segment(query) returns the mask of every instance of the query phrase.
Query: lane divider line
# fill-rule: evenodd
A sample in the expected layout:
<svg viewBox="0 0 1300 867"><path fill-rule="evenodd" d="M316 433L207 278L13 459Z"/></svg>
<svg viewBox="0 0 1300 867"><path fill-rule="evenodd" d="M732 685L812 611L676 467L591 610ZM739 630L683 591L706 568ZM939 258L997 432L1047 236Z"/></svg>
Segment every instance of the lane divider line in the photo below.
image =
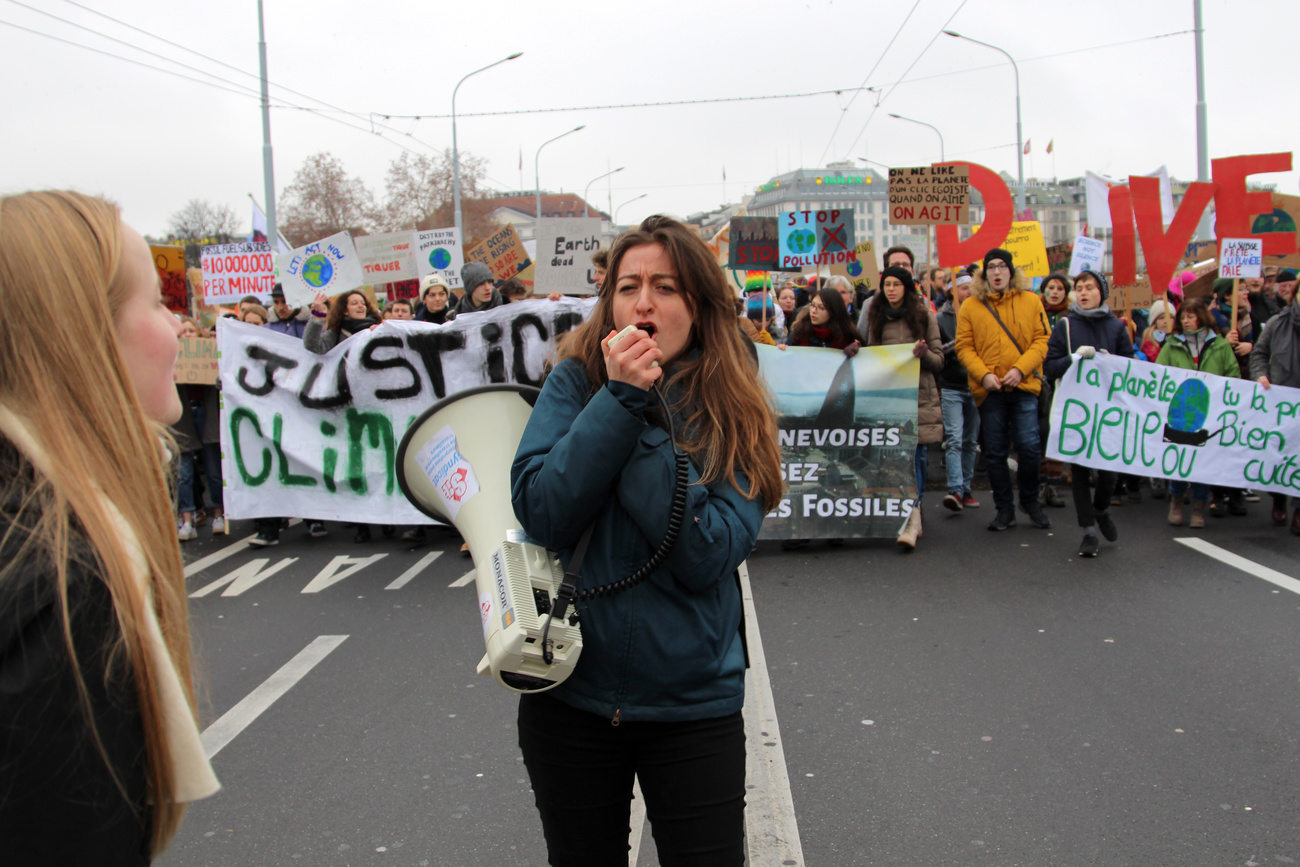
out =
<svg viewBox="0 0 1300 867"><path fill-rule="evenodd" d="M475 581L476 570L472 569L471 570L448 585L449 588L457 588L467 586Z"/></svg>
<svg viewBox="0 0 1300 867"><path fill-rule="evenodd" d="M349 637L348 635L322 635L313 640L310 644L201 733L201 741L207 758L212 759L271 706Z"/></svg>
<svg viewBox="0 0 1300 867"><path fill-rule="evenodd" d="M1285 574L1256 563L1197 537L1175 538L1175 541L1223 563L1274 584L1279 587L1300 595L1300 581Z"/></svg>
<svg viewBox="0 0 1300 867"><path fill-rule="evenodd" d="M427 554L413 566L384 588L386 590L397 590L402 588L427 567L439 558L443 552L441 551L434 551Z"/></svg>
<svg viewBox="0 0 1300 867"><path fill-rule="evenodd" d="M252 534L236 541L227 546L184 567L184 577L188 578L207 568L228 558L241 551L245 551L250 549L249 541L257 534ZM294 518L289 521L289 526L292 527L300 523L302 519Z"/></svg>

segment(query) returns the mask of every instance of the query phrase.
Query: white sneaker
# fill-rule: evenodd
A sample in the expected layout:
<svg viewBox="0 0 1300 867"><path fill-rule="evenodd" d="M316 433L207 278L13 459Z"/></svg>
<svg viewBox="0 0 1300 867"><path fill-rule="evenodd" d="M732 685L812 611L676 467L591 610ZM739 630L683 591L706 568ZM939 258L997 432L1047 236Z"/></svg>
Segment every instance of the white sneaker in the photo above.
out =
<svg viewBox="0 0 1300 867"><path fill-rule="evenodd" d="M213 535L225 533L225 526L223 517L217 517L213 519L212 526Z"/></svg>
<svg viewBox="0 0 1300 867"><path fill-rule="evenodd" d="M184 522L178 530L178 539L181 541L188 541L197 538L197 533L190 522Z"/></svg>

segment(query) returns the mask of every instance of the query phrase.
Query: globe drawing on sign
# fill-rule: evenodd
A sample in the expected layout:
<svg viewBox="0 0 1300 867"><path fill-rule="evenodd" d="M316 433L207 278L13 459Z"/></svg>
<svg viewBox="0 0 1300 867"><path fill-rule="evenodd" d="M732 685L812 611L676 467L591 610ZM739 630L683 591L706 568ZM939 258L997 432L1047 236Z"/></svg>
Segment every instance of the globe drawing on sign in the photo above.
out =
<svg viewBox="0 0 1300 867"><path fill-rule="evenodd" d="M432 267L438 270L445 270L449 268L451 264L451 254L444 248L439 247L433 249L429 256L429 262Z"/></svg>
<svg viewBox="0 0 1300 867"><path fill-rule="evenodd" d="M1199 379L1189 378L1182 383L1175 392L1169 406L1163 441L1182 445L1201 446L1213 435L1203 429L1209 413L1210 405L1210 392L1205 383Z"/></svg>
<svg viewBox="0 0 1300 867"><path fill-rule="evenodd" d="M790 251L797 254L803 254L808 253L815 249L816 241L815 233L809 230L803 229L799 229L789 233L787 240L787 245Z"/></svg>
<svg viewBox="0 0 1300 867"><path fill-rule="evenodd" d="M1251 230L1252 234L1278 232L1294 233L1298 230L1295 221L1290 214L1285 211L1275 207L1271 213L1256 216L1252 224Z"/></svg>
<svg viewBox="0 0 1300 867"><path fill-rule="evenodd" d="M320 254L315 254L308 258L303 267L303 280L310 286L317 289L322 289L331 283L333 275L333 266L326 257Z"/></svg>
<svg viewBox="0 0 1300 867"><path fill-rule="evenodd" d="M860 277L863 272L863 265L858 261L852 261L846 267L846 271L849 276L855 278Z"/></svg>

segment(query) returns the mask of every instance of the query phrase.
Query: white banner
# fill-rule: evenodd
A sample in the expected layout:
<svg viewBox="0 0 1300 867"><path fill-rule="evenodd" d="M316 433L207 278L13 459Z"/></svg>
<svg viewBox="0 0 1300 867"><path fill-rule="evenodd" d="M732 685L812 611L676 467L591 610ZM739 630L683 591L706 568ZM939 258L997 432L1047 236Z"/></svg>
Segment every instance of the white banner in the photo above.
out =
<svg viewBox="0 0 1300 867"><path fill-rule="evenodd" d="M601 220L588 218L543 218L539 223L536 251L530 251L536 266L534 291L540 296L555 292L567 294L597 294L591 254L601 249Z"/></svg>
<svg viewBox="0 0 1300 867"><path fill-rule="evenodd" d="M299 339L228 319L219 320L217 336L222 384L221 433L225 507L231 518L285 517L387 524L427 524L432 522L408 504L395 480L396 447L415 417L446 396L470 388L501 381L540 385L544 363L552 357L558 336L576 327L591 312L593 300L555 301L533 300L459 317L446 325L392 320L347 339L324 356L308 352Z"/></svg>
<svg viewBox="0 0 1300 867"><path fill-rule="evenodd" d="M1058 460L1126 473L1300 496L1300 389L1275 386L1267 390L1254 382L1100 354L1092 360L1076 357L1054 394L1047 456Z"/></svg>
<svg viewBox="0 0 1300 867"><path fill-rule="evenodd" d="M1116 179L1088 171L1085 174L1085 185L1087 220L1090 228L1113 228L1109 206L1108 195L1109 188L1114 185L1127 185L1127 178ZM1173 201L1171 180L1166 166L1162 166L1145 176L1159 178L1162 210L1162 223L1167 226L1171 223L1176 210Z"/></svg>
<svg viewBox="0 0 1300 867"><path fill-rule="evenodd" d="M351 238L345 231L281 255L278 261L278 274L290 308L309 306L318 292L333 296L345 291L360 287L366 283L363 269Z"/></svg>
<svg viewBox="0 0 1300 867"><path fill-rule="evenodd" d="M354 243L368 282L378 284L418 278L414 249L414 232L406 231L356 237Z"/></svg>
<svg viewBox="0 0 1300 867"><path fill-rule="evenodd" d="M208 305L236 302L248 295L257 295L264 304L268 304L275 279L274 259L266 242L245 242L241 243L205 246L201 250L201 265L204 281L204 298Z"/></svg>
<svg viewBox="0 0 1300 867"><path fill-rule="evenodd" d="M460 270L464 263L459 231L455 227L415 232L416 244L415 257L418 270L418 276L422 278L430 274L439 274L445 279L452 290L461 288Z"/></svg>

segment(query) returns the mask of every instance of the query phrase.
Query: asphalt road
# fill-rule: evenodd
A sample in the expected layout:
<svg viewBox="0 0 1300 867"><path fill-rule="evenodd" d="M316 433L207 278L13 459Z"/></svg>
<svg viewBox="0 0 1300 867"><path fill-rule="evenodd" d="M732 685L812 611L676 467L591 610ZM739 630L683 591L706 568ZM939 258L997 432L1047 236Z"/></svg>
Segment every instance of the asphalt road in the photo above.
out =
<svg viewBox="0 0 1300 867"><path fill-rule="evenodd" d="M1266 497L1247 518L1217 519L1195 537L1244 558L1271 582L1177 541L1194 535L1163 523L1165 503L1148 502L1114 509L1121 537L1091 562L1077 558L1073 508L1049 510L1056 528L987 532L992 512L986 491L984 507L953 516L927 495L925 532L915 553L901 555L890 541L861 541L789 552L764 541L748 565L776 719L752 747L783 749L788 792L772 774L750 773L755 796L787 803L803 854L790 857L760 843L777 832L768 819L750 821L753 863L975 865L1270 865L1300 862L1300 540L1268 524ZM473 672L483 644L471 585L452 586L472 568L454 536L436 530L424 548L381 540L357 546L341 524L324 540L309 540L301 526L288 529L275 549L245 549L246 522L236 522L231 536L186 543L193 623L204 688L201 724L224 790L193 807L163 865L542 865L546 852L514 736L515 698ZM648 829L638 845L640 867L657 864Z"/></svg>

